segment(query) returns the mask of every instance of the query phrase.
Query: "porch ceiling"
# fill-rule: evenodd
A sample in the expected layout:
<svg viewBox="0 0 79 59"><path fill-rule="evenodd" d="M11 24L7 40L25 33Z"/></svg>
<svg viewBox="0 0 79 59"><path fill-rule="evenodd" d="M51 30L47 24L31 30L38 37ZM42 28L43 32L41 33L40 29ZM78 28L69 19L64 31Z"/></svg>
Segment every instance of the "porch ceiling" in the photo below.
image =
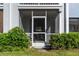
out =
<svg viewBox="0 0 79 59"><path fill-rule="evenodd" d="M26 9L22 10L19 11L24 15L29 16L31 16L32 12L33 11L39 12L40 13L46 11L46 10L40 9L32 10ZM59 11L57 10L47 10L47 12L48 15L56 16L57 15Z"/></svg>

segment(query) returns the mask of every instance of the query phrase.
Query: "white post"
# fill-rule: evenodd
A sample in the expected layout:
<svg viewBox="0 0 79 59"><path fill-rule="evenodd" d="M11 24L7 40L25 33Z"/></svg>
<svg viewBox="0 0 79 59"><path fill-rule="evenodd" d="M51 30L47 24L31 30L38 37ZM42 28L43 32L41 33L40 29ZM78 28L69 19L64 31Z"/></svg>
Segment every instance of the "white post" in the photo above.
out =
<svg viewBox="0 0 79 59"><path fill-rule="evenodd" d="M66 33L70 32L69 31L69 5L70 4L66 3Z"/></svg>
<svg viewBox="0 0 79 59"><path fill-rule="evenodd" d="M10 4L8 3L4 3L3 10L3 32L8 32L8 31L10 28Z"/></svg>
<svg viewBox="0 0 79 59"><path fill-rule="evenodd" d="M10 28L15 28L13 27L19 26L19 15L18 4L16 3L10 3L10 22L11 20L10 24Z"/></svg>
<svg viewBox="0 0 79 59"><path fill-rule="evenodd" d="M33 23L34 25L33 16L33 10L32 13L32 47L33 45L33 28L34 30Z"/></svg>
<svg viewBox="0 0 79 59"><path fill-rule="evenodd" d="M45 42L48 42L47 37L47 32L46 34L47 26L47 9L45 12Z"/></svg>
<svg viewBox="0 0 79 59"><path fill-rule="evenodd" d="M59 10L60 14L59 12L59 33L61 33L59 34L64 33L64 3L61 8Z"/></svg>

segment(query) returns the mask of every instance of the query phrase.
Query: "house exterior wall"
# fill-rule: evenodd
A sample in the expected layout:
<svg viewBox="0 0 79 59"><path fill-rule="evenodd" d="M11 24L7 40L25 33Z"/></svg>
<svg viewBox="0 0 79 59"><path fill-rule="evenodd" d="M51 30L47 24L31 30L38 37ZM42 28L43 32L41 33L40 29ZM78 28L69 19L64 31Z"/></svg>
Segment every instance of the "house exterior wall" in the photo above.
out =
<svg viewBox="0 0 79 59"><path fill-rule="evenodd" d="M18 8L19 8L17 3L13 3L7 4L9 3L4 3L4 8L3 6L4 12L4 20L3 25L4 23L3 29L4 27L3 32L6 32L10 29L16 26L19 26L19 13ZM58 6L60 12L59 14L60 18L59 16L59 33L63 33L64 31L64 15L63 17L64 13L64 4L62 4L61 7L59 7ZM56 8L58 8L56 7L54 8L53 6L54 10ZM6 25L5 26L5 24L6 24ZM68 25L67 24L67 26L68 26ZM68 31L68 30L67 29L67 31Z"/></svg>
<svg viewBox="0 0 79 59"><path fill-rule="evenodd" d="M69 32L79 32L79 3L69 3Z"/></svg>
<svg viewBox="0 0 79 59"><path fill-rule="evenodd" d="M19 16L18 5L15 3L4 3L3 6L3 11L4 9L3 14L3 32L9 32L7 31L14 27L19 26Z"/></svg>
<svg viewBox="0 0 79 59"><path fill-rule="evenodd" d="M45 9L46 10L46 9L57 9L58 10L58 13L55 20L55 33L60 33L60 34L65 32L65 28L66 28L66 31L68 33L69 32L69 19L68 19L68 4L66 4L66 6L64 5L64 3L58 5L46 5L46 4L38 4L38 3L34 5L32 5L30 4L29 6L28 4L24 4L23 6L22 4L18 4L18 3L5 3L3 4L3 32L8 32L9 30L17 26L20 26L20 21L21 21L20 14L19 14L19 9ZM45 44L44 43L33 43L33 40L32 40L32 46L36 46L36 47L39 47L40 46L43 47ZM45 19L46 19L45 21L46 22L45 25L47 24L47 21L46 20L47 20L47 17L45 16ZM45 41L48 41L46 35L45 35ZM33 31L33 24L32 24L32 31ZM32 11L32 16L33 16L33 11ZM66 12L64 8L66 8ZM33 19L32 19L32 23L33 23ZM45 26L45 29L46 29L46 26ZM32 35L32 38L33 38L33 35ZM67 13L65 14L65 12ZM46 34L46 31L45 34ZM26 33L29 34L29 33ZM66 19L65 18L66 17ZM46 14L47 15L47 14ZM66 15L66 16L65 15ZM65 16L65 17L64 17ZM33 33L33 32L32 32Z"/></svg>
<svg viewBox="0 0 79 59"><path fill-rule="evenodd" d="M8 32L8 30L9 30L11 25L10 24L10 4L6 3L4 4L3 5L3 32Z"/></svg>
<svg viewBox="0 0 79 59"><path fill-rule="evenodd" d="M10 28L15 28L13 27L19 26L19 15L18 4L16 3L10 3L10 18L11 22L10 26L11 24Z"/></svg>

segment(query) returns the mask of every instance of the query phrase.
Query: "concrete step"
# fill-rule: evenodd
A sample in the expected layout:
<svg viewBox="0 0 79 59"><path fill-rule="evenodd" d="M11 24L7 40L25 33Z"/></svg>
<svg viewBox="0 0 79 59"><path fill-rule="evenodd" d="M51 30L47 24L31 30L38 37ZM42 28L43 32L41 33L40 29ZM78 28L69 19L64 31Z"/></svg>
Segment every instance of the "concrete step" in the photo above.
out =
<svg viewBox="0 0 79 59"><path fill-rule="evenodd" d="M45 43L32 43L32 47L37 48L44 48L45 47Z"/></svg>

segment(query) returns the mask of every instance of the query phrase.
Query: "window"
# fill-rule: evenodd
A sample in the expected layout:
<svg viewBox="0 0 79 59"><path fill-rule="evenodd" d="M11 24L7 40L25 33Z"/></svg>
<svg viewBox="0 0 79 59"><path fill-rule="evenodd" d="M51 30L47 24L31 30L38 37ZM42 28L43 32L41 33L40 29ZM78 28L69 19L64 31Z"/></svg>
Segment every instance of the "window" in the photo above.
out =
<svg viewBox="0 0 79 59"><path fill-rule="evenodd" d="M70 32L79 32L79 18L70 18L69 21L69 28Z"/></svg>

